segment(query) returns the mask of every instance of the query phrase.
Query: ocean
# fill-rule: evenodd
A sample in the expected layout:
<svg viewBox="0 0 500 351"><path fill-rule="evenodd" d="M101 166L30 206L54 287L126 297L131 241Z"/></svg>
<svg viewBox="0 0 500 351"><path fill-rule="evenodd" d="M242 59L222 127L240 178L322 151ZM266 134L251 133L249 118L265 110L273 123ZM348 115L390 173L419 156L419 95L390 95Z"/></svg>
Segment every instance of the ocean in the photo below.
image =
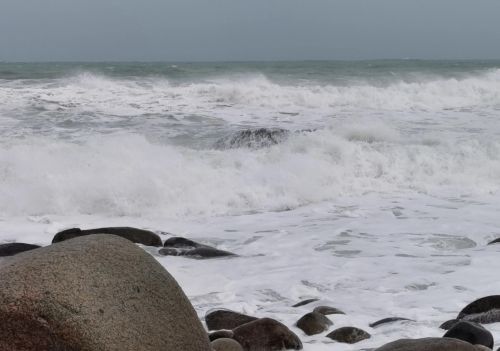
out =
<svg viewBox="0 0 500 351"><path fill-rule="evenodd" d="M446 61L382 60L372 61L225 63L0 63L0 242L24 242L47 245L58 230L74 227L133 226L183 236L236 253L239 257L201 261L180 257L162 257L152 248L147 249L179 281L201 318L208 310L221 307L282 321L301 337L305 350L355 350L375 347L402 337L442 336L441 323L452 318L468 303L480 297L500 293L497 269L500 246L486 244L500 235L500 61ZM293 323L318 304L337 307L347 314L330 316L335 327L354 326L368 331L373 337L355 345L333 343L325 335L305 336ZM368 324L384 317L404 317L414 320L370 328ZM309 297L320 301L296 309L290 306ZM488 325L499 343L500 324Z"/></svg>

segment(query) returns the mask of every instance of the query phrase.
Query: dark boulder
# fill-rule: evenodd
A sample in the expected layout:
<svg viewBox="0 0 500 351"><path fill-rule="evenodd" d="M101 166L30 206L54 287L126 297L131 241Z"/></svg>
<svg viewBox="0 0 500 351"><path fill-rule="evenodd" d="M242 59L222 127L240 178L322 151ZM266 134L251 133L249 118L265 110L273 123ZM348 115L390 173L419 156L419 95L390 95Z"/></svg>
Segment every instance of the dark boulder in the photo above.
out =
<svg viewBox="0 0 500 351"><path fill-rule="evenodd" d="M185 256L190 258L203 259L222 257L237 256L230 252L217 249L213 247L206 245L198 243L189 239L184 238L180 237L173 237L166 240L163 248L159 250L159 254L166 256Z"/></svg>
<svg viewBox="0 0 500 351"><path fill-rule="evenodd" d="M328 306L319 306L314 308L313 312L316 312L325 315L341 314L345 314L344 312L336 308Z"/></svg>
<svg viewBox="0 0 500 351"><path fill-rule="evenodd" d="M285 141L288 137L290 133L288 130L273 128L260 128L258 129L249 129L238 131L232 134L219 139L214 145L215 148L224 150L225 149L246 148L257 149L269 147Z"/></svg>
<svg viewBox="0 0 500 351"><path fill-rule="evenodd" d="M233 311L224 309L219 309L217 310L211 311L205 315L205 320L208 330L231 330L241 325L257 320L257 318Z"/></svg>
<svg viewBox="0 0 500 351"><path fill-rule="evenodd" d="M483 345L491 349L492 349L494 344L494 340L492 334L482 326L480 324L464 321L460 321L452 327L445 333L443 337L452 338L462 340L470 343L474 345L478 344Z"/></svg>
<svg viewBox="0 0 500 351"><path fill-rule="evenodd" d="M296 326L303 331L308 335L313 335L321 333L328 329L333 323L324 315L316 312L312 312L306 314L297 321Z"/></svg>
<svg viewBox="0 0 500 351"><path fill-rule="evenodd" d="M488 243L487 245L497 244L500 243L500 238L498 238Z"/></svg>
<svg viewBox="0 0 500 351"><path fill-rule="evenodd" d="M300 307L311 303L314 302L318 301L320 299L314 298L310 298L312 299L307 299L299 302L293 305L292 307Z"/></svg>
<svg viewBox="0 0 500 351"><path fill-rule="evenodd" d="M28 251L39 248L41 246L37 245L22 243L8 243L4 244L0 244L0 257L12 256L22 252Z"/></svg>
<svg viewBox="0 0 500 351"><path fill-rule="evenodd" d="M400 321L411 321L410 319L399 317L388 317L369 324L370 327L374 328L381 325L395 322Z"/></svg>
<svg viewBox="0 0 500 351"><path fill-rule="evenodd" d="M234 334L234 339L240 343L245 351L281 350L286 349L301 350L303 346L298 336L283 324L275 320L268 318L263 318L242 325L233 330Z"/></svg>
<svg viewBox="0 0 500 351"><path fill-rule="evenodd" d="M188 299L172 276L150 255L129 241L114 235L92 235L70 240L16 255L0 267L0 280L2 284L0 291L0 350L35 351L50 351L139 350L143 351L176 350L210 351L210 347L207 335Z"/></svg>
<svg viewBox="0 0 500 351"><path fill-rule="evenodd" d="M479 351L478 348L468 343L461 340L449 338L424 338L420 339L401 339L387 344L374 350L376 351Z"/></svg>
<svg viewBox="0 0 500 351"><path fill-rule="evenodd" d="M457 319L453 319L445 322L440 325L439 328L446 330L448 330L452 327L459 322L461 321Z"/></svg>
<svg viewBox="0 0 500 351"><path fill-rule="evenodd" d="M77 228L73 228L62 231L56 234L51 243L55 243L83 236L95 234L109 234L119 236L134 242L148 246L162 246L162 242L160 237L157 234L150 231L131 227L108 227L104 228L100 228L84 230Z"/></svg>
<svg viewBox="0 0 500 351"><path fill-rule="evenodd" d="M371 335L363 330L353 327L343 327L335 330L328 334L327 337L338 342L352 344L362 341L371 337Z"/></svg>

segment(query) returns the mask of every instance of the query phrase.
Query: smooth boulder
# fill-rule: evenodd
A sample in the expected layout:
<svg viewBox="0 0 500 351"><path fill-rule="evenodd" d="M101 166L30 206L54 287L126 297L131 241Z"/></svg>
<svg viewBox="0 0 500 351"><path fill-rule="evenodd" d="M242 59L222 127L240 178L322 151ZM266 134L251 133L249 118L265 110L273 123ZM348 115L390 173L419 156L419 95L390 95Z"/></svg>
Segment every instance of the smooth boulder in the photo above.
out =
<svg viewBox="0 0 500 351"><path fill-rule="evenodd" d="M402 339L389 343L378 348L374 351L479 351L479 348L464 341L450 338L422 338L420 339Z"/></svg>
<svg viewBox="0 0 500 351"><path fill-rule="evenodd" d="M163 248L159 250L159 254L167 256L185 256L190 258L203 259L223 257L236 256L235 254L227 251L217 249L213 247L203 244L198 243L189 239L181 237L173 237L166 240Z"/></svg>
<svg viewBox="0 0 500 351"><path fill-rule="evenodd" d="M474 345L483 345L491 349L493 348L494 344L494 340L492 334L482 326L480 324L464 321L460 321L448 330L443 336L444 337L453 338L465 341L470 343Z"/></svg>
<svg viewBox="0 0 500 351"><path fill-rule="evenodd" d="M241 325L257 320L258 318L250 316L237 312L225 309L219 309L217 310L209 311L205 316L205 320L208 330L231 330L236 328Z"/></svg>
<svg viewBox="0 0 500 351"><path fill-rule="evenodd" d="M3 244L0 244L0 257L4 257L11 256L15 255L19 253L28 251L40 248L40 246L38 245L23 243L7 243Z"/></svg>
<svg viewBox="0 0 500 351"><path fill-rule="evenodd" d="M371 337L371 335L365 331L361 329L353 327L343 327L335 330L328 334L327 337L338 342L352 344L362 341Z"/></svg>
<svg viewBox="0 0 500 351"><path fill-rule="evenodd" d="M319 306L314 308L313 312L316 312L324 315L341 314L345 314L344 312L336 308L328 306Z"/></svg>
<svg viewBox="0 0 500 351"><path fill-rule="evenodd" d="M242 346L245 351L282 350L286 350L290 349L297 350L301 350L303 347L301 342L297 335L284 325L278 321L268 318L262 318L242 325L233 330L234 334L234 339Z"/></svg>
<svg viewBox="0 0 500 351"><path fill-rule="evenodd" d="M176 350L209 351L210 346L208 338L191 304L173 277L150 255L129 241L114 235L88 235L16 255L0 267L0 350L25 351L96 351L100 350L143 351Z"/></svg>
<svg viewBox="0 0 500 351"><path fill-rule="evenodd" d="M312 312L306 314L297 321L296 326L303 331L307 335L313 335L321 333L327 330L334 323L330 320L324 315L317 312Z"/></svg>
<svg viewBox="0 0 500 351"><path fill-rule="evenodd" d="M103 228L99 228L83 230L79 228L73 228L62 231L56 234L51 243L56 243L78 237L95 234L109 234L119 236L133 242L148 246L162 246L162 240L156 233L146 230L130 227L107 227Z"/></svg>
<svg viewBox="0 0 500 351"><path fill-rule="evenodd" d="M221 338L227 338L232 339L234 335L235 334L231 331L233 330L218 330L208 334L209 339L210 341L214 341Z"/></svg>

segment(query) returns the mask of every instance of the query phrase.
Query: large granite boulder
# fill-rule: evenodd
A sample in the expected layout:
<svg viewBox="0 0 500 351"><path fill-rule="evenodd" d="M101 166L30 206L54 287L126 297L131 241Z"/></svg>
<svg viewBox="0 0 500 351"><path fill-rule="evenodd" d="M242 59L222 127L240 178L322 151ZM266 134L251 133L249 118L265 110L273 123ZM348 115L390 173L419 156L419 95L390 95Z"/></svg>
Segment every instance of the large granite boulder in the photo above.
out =
<svg viewBox="0 0 500 351"><path fill-rule="evenodd" d="M162 246L162 240L156 233L146 230L130 227L107 227L103 228L99 228L83 230L79 228L73 228L62 231L56 234L51 243L56 243L78 237L96 234L109 234L119 236L129 240L135 243L139 243L148 246Z"/></svg>
<svg viewBox="0 0 500 351"><path fill-rule="evenodd" d="M25 351L106 351L110 350L133 351L183 350L210 351L209 340L193 308L174 278L151 256L128 240L112 235L90 235L19 254L1 263L0 271L0 350Z"/></svg>
<svg viewBox="0 0 500 351"><path fill-rule="evenodd" d="M376 351L479 351L480 348L461 340L449 338L423 338L421 339L401 339L387 344L374 350Z"/></svg>

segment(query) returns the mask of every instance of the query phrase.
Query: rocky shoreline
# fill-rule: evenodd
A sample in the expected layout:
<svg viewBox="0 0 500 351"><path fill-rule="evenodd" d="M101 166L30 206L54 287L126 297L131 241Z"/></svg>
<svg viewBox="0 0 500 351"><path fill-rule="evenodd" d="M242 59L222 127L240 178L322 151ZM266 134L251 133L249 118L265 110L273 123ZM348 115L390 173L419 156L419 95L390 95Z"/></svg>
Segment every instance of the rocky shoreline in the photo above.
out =
<svg viewBox="0 0 500 351"><path fill-rule="evenodd" d="M0 292L0 350L158 350L162 349L232 351L300 350L304 348L300 337L286 325L270 316L260 318L225 309L207 311L203 325L178 283L157 261L134 243L157 248L159 255L176 256L198 259L237 259L237 254L181 237L171 236L164 241L159 234L152 231L128 227L86 229L74 228L57 233L48 247L22 243L0 244L0 278L4 285ZM444 322L440 327L447 330L441 338L400 339L375 349L380 351L427 350L486 350L494 348L494 336L481 324L500 323L500 295L481 297L464 307L455 319ZM318 299L306 299L289 307L304 310L304 315L293 325L309 336L314 335L341 343L354 344L375 336L377 327L391 323L413 323L412 319L390 316L371 323L369 332L354 326L334 327L335 315L345 314L335 306L324 305Z"/></svg>

